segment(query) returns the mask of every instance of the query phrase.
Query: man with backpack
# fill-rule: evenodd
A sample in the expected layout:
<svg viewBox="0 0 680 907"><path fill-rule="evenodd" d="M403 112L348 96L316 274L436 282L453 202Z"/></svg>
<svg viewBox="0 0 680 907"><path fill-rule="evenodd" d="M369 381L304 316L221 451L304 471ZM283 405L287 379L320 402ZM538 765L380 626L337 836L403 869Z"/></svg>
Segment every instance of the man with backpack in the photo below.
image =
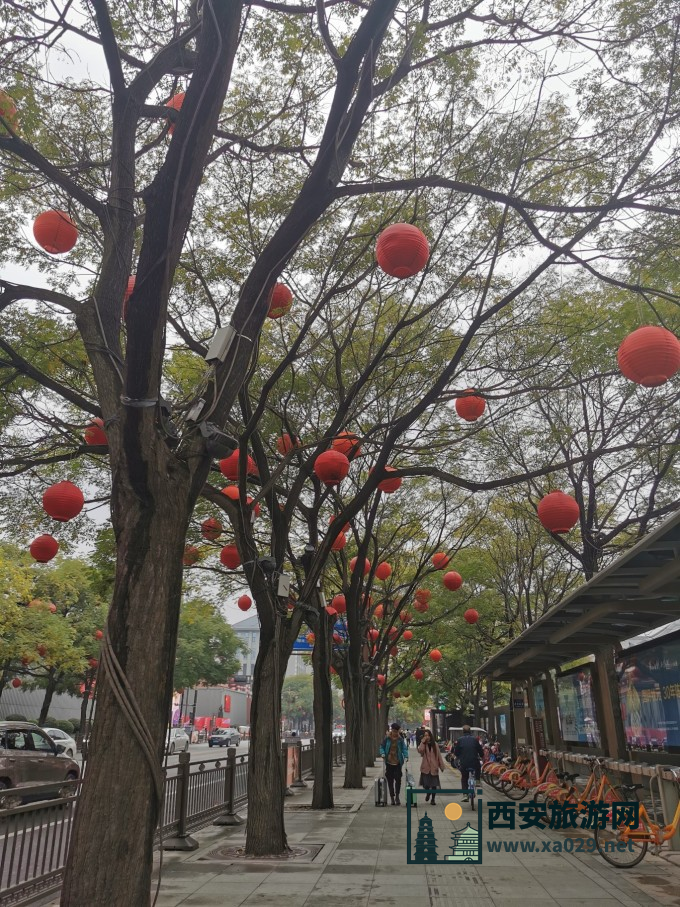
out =
<svg viewBox="0 0 680 907"><path fill-rule="evenodd" d="M469 776L471 772L475 772L475 779L479 781L481 777L481 761L484 755L482 747L477 738L472 736L470 725L463 725L463 736L458 739L454 748L454 754L458 761L458 765L461 773L461 786L467 791ZM468 801L469 797L466 793L463 801Z"/></svg>
<svg viewBox="0 0 680 907"><path fill-rule="evenodd" d="M402 782L402 767L408 759L408 751L405 741L400 733L400 725L394 722L391 727L380 748L380 755L384 757L385 763L385 772L392 805L401 805L399 796Z"/></svg>

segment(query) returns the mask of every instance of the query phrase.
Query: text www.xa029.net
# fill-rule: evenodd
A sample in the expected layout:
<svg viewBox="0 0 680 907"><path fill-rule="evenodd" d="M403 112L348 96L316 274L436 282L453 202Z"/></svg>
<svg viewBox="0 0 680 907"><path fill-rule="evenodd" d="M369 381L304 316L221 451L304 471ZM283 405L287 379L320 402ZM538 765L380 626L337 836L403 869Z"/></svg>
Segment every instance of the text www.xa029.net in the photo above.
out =
<svg viewBox="0 0 680 907"><path fill-rule="evenodd" d="M588 837L568 838L563 841L547 841L543 842L531 841L504 841L486 842L487 852L534 853L561 853L565 852L586 853L592 853L597 850L595 839ZM633 851L633 844L613 841L607 841L603 845L607 851L618 852Z"/></svg>

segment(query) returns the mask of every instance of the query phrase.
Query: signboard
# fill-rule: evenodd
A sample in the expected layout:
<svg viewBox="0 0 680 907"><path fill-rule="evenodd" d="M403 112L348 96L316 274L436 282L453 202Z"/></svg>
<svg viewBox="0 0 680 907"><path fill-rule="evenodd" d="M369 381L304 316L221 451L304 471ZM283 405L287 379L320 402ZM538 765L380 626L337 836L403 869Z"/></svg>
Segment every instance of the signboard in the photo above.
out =
<svg viewBox="0 0 680 907"><path fill-rule="evenodd" d="M525 707L525 701L522 697L522 699L513 698L513 707L514 709L523 710Z"/></svg>
<svg viewBox="0 0 680 907"><path fill-rule="evenodd" d="M223 709L224 713L229 713L231 709L231 696L225 693L224 698L224 702Z"/></svg>
<svg viewBox="0 0 680 907"><path fill-rule="evenodd" d="M619 656L616 665L622 716L627 743L631 749L639 749L651 752L657 751L680 752L680 634L676 633L654 643L629 650Z"/></svg>
<svg viewBox="0 0 680 907"><path fill-rule="evenodd" d="M562 738L566 741L592 746L600 746L600 735L593 693L591 666L586 665L562 675L558 675L556 679L558 713Z"/></svg>
<svg viewBox="0 0 680 907"><path fill-rule="evenodd" d="M544 750L546 747L546 739L543 719L535 717L531 718L532 728L532 733L535 750Z"/></svg>

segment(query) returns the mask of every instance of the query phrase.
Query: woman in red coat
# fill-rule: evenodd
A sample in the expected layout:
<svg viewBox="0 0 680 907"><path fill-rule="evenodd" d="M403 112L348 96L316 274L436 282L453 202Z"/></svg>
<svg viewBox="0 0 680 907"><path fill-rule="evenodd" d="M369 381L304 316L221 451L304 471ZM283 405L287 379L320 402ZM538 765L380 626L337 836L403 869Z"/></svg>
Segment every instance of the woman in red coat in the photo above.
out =
<svg viewBox="0 0 680 907"><path fill-rule="evenodd" d="M439 771L445 769L444 761L439 748L432 736L431 731L425 730L418 751L422 757L420 772L420 787L432 792L426 795L426 801L431 800L432 805L436 805L435 796L436 789L442 788L439 777Z"/></svg>

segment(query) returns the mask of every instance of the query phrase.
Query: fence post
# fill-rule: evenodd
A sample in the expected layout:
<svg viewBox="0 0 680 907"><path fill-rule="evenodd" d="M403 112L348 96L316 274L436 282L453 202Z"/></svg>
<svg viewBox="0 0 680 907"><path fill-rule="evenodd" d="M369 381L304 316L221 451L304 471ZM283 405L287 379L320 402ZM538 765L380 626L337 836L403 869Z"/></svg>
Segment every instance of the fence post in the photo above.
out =
<svg viewBox="0 0 680 907"><path fill-rule="evenodd" d="M288 767L288 743L282 740L281 747L281 766L283 781L284 796L289 797L294 796L293 792L288 785L287 771Z"/></svg>
<svg viewBox="0 0 680 907"><path fill-rule="evenodd" d="M344 765L346 754L345 750L346 744L346 738L343 737L339 742L340 759L340 763Z"/></svg>
<svg viewBox="0 0 680 907"><path fill-rule="evenodd" d="M243 820L235 811L236 764L236 747L227 747L227 760L225 768L225 776L224 799L226 807L225 813L220 815L214 820L213 825L222 826L235 826L243 824Z"/></svg>
<svg viewBox="0 0 680 907"><path fill-rule="evenodd" d="M184 752L179 755L175 809L175 820L178 826L177 833L169 838L163 840L163 849L171 851L192 851L197 849L199 845L187 832L188 806L190 775L190 752ZM161 824L163 819L161 814Z"/></svg>
<svg viewBox="0 0 680 907"><path fill-rule="evenodd" d="M315 754L315 742L314 738L310 738L310 768L307 774L308 779L313 778L314 776Z"/></svg>
<svg viewBox="0 0 680 907"><path fill-rule="evenodd" d="M294 788L305 788L308 786L302 778L302 740L298 739L295 743L297 762L297 770L296 777L293 781L291 787Z"/></svg>

